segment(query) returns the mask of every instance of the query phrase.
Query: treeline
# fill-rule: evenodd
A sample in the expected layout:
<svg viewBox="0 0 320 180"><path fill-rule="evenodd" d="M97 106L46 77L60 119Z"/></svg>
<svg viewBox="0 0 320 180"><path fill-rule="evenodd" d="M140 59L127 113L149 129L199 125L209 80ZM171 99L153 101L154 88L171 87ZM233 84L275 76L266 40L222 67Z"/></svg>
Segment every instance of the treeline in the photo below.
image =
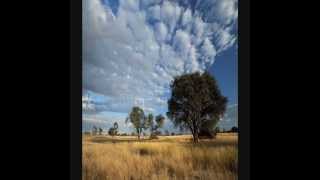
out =
<svg viewBox="0 0 320 180"><path fill-rule="evenodd" d="M137 134L136 132L126 133L119 133L118 130L118 124L116 121L113 125L113 127L110 127L108 131L108 135L113 136L137 136ZM155 136L153 135L160 136L169 136L184 135L184 133L177 133L166 130L163 132L159 130L154 131L154 129L158 129L157 128L153 128L153 133L155 134L150 133L149 136ZM218 127L215 128L215 133L238 133L239 131L238 127L234 126L228 130L224 128L222 129L221 129ZM84 134L89 135L103 135L104 130L102 128L94 126L92 129L92 132L87 132L89 131L84 132ZM144 132L141 133L144 137L147 136L149 135Z"/></svg>
<svg viewBox="0 0 320 180"><path fill-rule="evenodd" d="M216 128L216 132L219 133L235 133L239 132L239 131L238 127L234 126L233 127L228 130L227 131L224 127L221 131L219 127Z"/></svg>
<svg viewBox="0 0 320 180"><path fill-rule="evenodd" d="M126 119L125 123L131 123L133 126L135 131L130 134L124 133L119 133L118 129L119 127L117 122L114 122L113 126L109 128L108 133L108 135L113 136L126 136L130 135L133 136L137 136L140 141L140 139L141 135L146 136L147 136L146 132L143 131L149 131L150 139L156 139L158 135L162 135L162 133L160 130L163 126L165 120L164 116L160 114L154 117L155 116L151 113L150 112L147 116L144 112L140 107L134 106L129 114L129 115ZM85 134L98 135L103 135L103 129L99 127L93 126L92 131L91 133L87 132L85 132ZM170 135L169 131L167 130L166 130L164 135Z"/></svg>

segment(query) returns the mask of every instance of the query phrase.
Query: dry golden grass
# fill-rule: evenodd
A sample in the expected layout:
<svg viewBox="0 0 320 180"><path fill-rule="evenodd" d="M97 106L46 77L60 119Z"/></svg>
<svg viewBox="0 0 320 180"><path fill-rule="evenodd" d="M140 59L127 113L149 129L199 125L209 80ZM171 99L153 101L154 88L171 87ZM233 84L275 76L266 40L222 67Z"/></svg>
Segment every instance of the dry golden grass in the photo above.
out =
<svg viewBox="0 0 320 180"><path fill-rule="evenodd" d="M237 134L219 134L216 140L202 140L197 146L190 141L191 136L169 136L161 137L156 140L149 140L145 139L140 142L136 141L136 137L116 137L112 138L107 136L96 137L84 136L83 141L83 166L82 174L83 180L160 180L183 179L187 180L196 179L225 180L232 180L237 179L238 161Z"/></svg>

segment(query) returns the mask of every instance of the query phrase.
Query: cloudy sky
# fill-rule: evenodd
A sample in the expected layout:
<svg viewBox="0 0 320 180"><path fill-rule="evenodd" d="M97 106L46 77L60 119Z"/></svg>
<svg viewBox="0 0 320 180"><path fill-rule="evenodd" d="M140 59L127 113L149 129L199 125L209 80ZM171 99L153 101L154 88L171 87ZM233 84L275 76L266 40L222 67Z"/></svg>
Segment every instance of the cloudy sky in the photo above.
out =
<svg viewBox="0 0 320 180"><path fill-rule="evenodd" d="M216 77L223 94L228 97L230 108L237 104L237 36L238 4L237 0L83 0L83 115L84 129L93 124L106 128L110 127L113 122L118 121L120 130L131 132L129 123L125 125L124 121L132 107L137 105L143 108L146 113L150 112L156 115L160 113L165 115L167 108L167 100L170 95L169 85L175 76L196 71L202 72L207 70ZM172 130L172 125L168 120L164 127Z"/></svg>

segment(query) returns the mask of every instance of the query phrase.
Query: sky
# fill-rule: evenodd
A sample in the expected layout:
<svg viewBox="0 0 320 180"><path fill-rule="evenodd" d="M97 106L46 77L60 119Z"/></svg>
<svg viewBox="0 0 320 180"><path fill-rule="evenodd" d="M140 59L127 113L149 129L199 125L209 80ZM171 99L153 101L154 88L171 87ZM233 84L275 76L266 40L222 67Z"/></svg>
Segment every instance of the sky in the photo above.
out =
<svg viewBox="0 0 320 180"><path fill-rule="evenodd" d="M215 77L217 81L221 91L222 91L224 96L228 97L228 104L230 105L237 104L238 88L238 68L237 64L238 58L237 50L236 46L234 46L229 49L221 53L216 59L215 63L209 68L209 72Z"/></svg>
<svg viewBox="0 0 320 180"><path fill-rule="evenodd" d="M131 132L132 128L130 124L124 124L125 119L133 106L137 105L143 108L146 113L161 114L165 115L167 111L167 101L170 96L170 83L175 76L187 73L209 71L217 80L222 93L229 99L228 107L237 107L237 39L238 5L237 0L126 0L83 0L83 7L83 98L83 119L84 129L89 129L93 124L106 128L112 127L113 122L118 121L120 131ZM174 131L170 120L166 120L164 128Z"/></svg>

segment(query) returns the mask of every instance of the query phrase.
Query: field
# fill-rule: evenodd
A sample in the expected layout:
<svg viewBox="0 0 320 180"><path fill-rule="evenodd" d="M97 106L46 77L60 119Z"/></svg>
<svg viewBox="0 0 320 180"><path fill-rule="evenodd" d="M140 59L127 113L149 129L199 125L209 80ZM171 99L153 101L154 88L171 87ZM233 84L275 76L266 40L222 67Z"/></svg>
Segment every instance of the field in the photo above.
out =
<svg viewBox="0 0 320 180"><path fill-rule="evenodd" d="M139 142L136 137L124 136L113 137L107 136L95 136L83 135L82 179L85 180L170 180L178 179L191 180L195 179L200 180L233 180L237 179L238 173L238 139L237 134L227 133L218 134L217 139L209 140L202 140L196 145L191 142L191 136L187 135L175 136L161 136L156 140L143 139Z"/></svg>

